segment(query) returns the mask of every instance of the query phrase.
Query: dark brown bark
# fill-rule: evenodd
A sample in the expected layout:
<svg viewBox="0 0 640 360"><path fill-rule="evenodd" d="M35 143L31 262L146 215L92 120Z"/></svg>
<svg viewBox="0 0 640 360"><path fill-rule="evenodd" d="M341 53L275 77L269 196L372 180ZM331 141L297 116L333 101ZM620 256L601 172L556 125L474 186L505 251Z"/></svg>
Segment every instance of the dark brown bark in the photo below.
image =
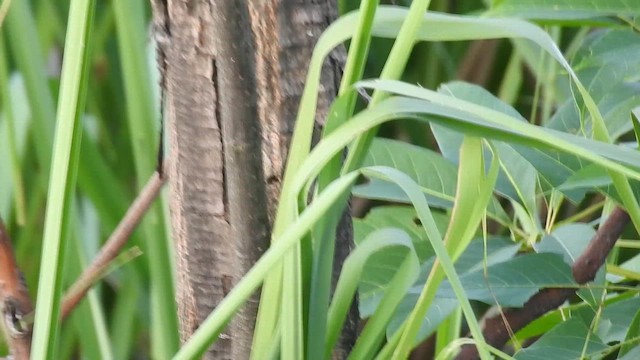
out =
<svg viewBox="0 0 640 360"><path fill-rule="evenodd" d="M204 319L254 263L268 245L271 223L275 215L287 150L313 46L330 19L336 15L334 2L311 0L224 0L153 0L156 28L164 32L160 42L160 69L167 70L164 78L169 152L170 205L177 260L178 285L177 294L182 340L188 338ZM250 350L257 305L255 297L235 318L206 357L226 360L247 358ZM336 91L337 68L327 64L319 104L319 115L321 119Z"/></svg>
<svg viewBox="0 0 640 360"><path fill-rule="evenodd" d="M504 314L500 314L487 320L483 330L483 334L487 343L495 348L502 348L510 338L510 335L521 329L534 320L561 305L576 293L576 289L570 288L551 288L541 290L525 303L522 308L507 310ZM622 208L615 208L604 223L600 226L596 234L582 254L574 263L572 267L573 276L578 284L584 284L594 279L599 268L600 268L630 219L628 214ZM456 359L461 360L480 359L475 345L464 345Z"/></svg>

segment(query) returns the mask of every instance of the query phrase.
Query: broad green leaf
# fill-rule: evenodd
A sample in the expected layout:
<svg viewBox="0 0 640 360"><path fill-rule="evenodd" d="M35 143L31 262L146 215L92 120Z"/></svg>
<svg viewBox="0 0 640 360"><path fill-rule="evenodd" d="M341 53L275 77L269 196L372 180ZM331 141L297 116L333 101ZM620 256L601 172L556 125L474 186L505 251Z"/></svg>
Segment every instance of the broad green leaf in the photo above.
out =
<svg viewBox="0 0 640 360"><path fill-rule="evenodd" d="M635 324L635 329L631 328L634 318L631 314L634 314L640 307L640 298L635 297L607 305L602 311L599 321L600 326L597 332L598 335L605 343L620 342L624 340L629 332L636 332L636 337L639 330L637 321ZM605 323L609 324L606 326L601 326Z"/></svg>
<svg viewBox="0 0 640 360"><path fill-rule="evenodd" d="M511 146L530 163L537 171L539 177L544 184L551 187L556 188L565 182L571 176L589 164L579 157L575 155L548 148L534 148L516 144ZM584 191L573 189L563 189L561 193L577 204L584 196Z"/></svg>
<svg viewBox="0 0 640 360"><path fill-rule="evenodd" d="M385 206L378 206L371 209L363 219L354 219L354 240L356 244L360 243L375 230L392 227L404 230L411 238L417 254L421 262L425 261L429 258L433 256L433 251L414 208L410 206L389 205ZM440 233L445 233L449 217L443 213L437 212L432 212Z"/></svg>
<svg viewBox="0 0 640 360"><path fill-rule="evenodd" d="M474 239L456 262L455 267L457 272L462 275L469 273L480 271L486 266L490 266L511 259L519 249L519 245L514 243L508 239L497 237L490 237L486 242L486 248L482 239ZM452 311L458 307L457 299L441 298L437 295L424 318L416 339L416 344L421 342L434 332L440 323L449 316ZM397 331L414 307L418 299L419 289L415 288L406 295L389 325L387 331L389 338ZM361 293L360 302L361 316L371 312L371 307L376 307L380 300L372 301L376 298L369 297L364 304ZM423 271L418 283L424 283L434 259L422 265Z"/></svg>
<svg viewBox="0 0 640 360"><path fill-rule="evenodd" d="M459 303L456 299L444 298L437 298L436 296L423 319L413 345L418 345L434 333L437 328L455 309L459 307ZM390 338L399 330L416 305L418 298L418 294L410 294L404 298L397 311L387 328L387 337Z"/></svg>
<svg viewBox="0 0 640 360"><path fill-rule="evenodd" d="M553 232L547 235L537 244L534 247L538 253L555 253L563 256L565 262L571 266L582 253L596 234L595 230L590 226L586 224L575 223L559 227L554 229ZM605 270L602 268L598 270L595 280L590 284L595 284L596 287L589 286L578 291L579 296L595 307L600 303L603 295L605 282Z"/></svg>
<svg viewBox="0 0 640 360"><path fill-rule="evenodd" d="M376 138L373 141L364 163L365 166L387 166L395 168L411 176L421 187L431 206L440 207L447 209L452 207L455 196L455 188L457 173L457 169L455 165L434 151L395 140ZM372 179L370 182L356 186L353 195L364 198L407 203L408 199L405 194L396 185L380 180ZM496 199L492 199L488 209L489 215L503 223L509 223L508 217Z"/></svg>
<svg viewBox="0 0 640 360"><path fill-rule="evenodd" d="M585 86L596 103L605 120L606 127L614 140L633 128L628 116L631 110L640 104L640 97L638 93L637 75L640 70L640 62L637 58L640 54L640 47L634 44L640 43L640 36L630 30L608 30L595 32L586 38L584 43L577 52L573 62L577 75ZM575 133L583 131L587 134L591 134L592 122L590 114L585 112L584 104L579 97L576 102L570 98L564 102L548 124L549 127L563 131Z"/></svg>
<svg viewBox="0 0 640 360"><path fill-rule="evenodd" d="M635 360L639 358L640 358L640 347L637 343L637 339L634 343L635 347L632 348L628 353L624 354L624 356L617 358L620 360Z"/></svg>
<svg viewBox="0 0 640 360"><path fill-rule="evenodd" d="M625 270L633 272L640 273L640 254L638 254L627 260L626 260L620 264L620 267ZM627 280L623 277L619 276L615 276L611 274L607 274L607 279L614 283L618 283Z"/></svg>
<svg viewBox="0 0 640 360"><path fill-rule="evenodd" d="M576 198L583 198L585 193L598 191L604 194L620 203L622 202L621 196L613 185L613 182L606 170L595 164L585 166L566 179L567 180L556 188L564 193L572 194ZM630 182L632 186L632 190L636 197L640 196L640 184L635 180Z"/></svg>
<svg viewBox="0 0 640 360"><path fill-rule="evenodd" d="M635 350L640 349L640 346L638 346L638 338L640 338L640 310L637 310L633 317L631 322L628 327L624 340L624 344L620 350L618 355L618 359L620 359L624 356L628 354L632 354ZM639 352L637 356L640 356Z"/></svg>
<svg viewBox="0 0 640 360"><path fill-rule="evenodd" d="M415 307L402 327L387 343L381 352L380 356L391 356L396 359L403 359L407 357L414 344L418 332L425 316L434 299L436 290L445 277L451 282L453 290L469 325L470 331L478 346L479 355L483 359L489 359L490 355L482 333L477 323L477 319L465 294L447 249L438 231L429 206L417 185L406 175L392 168L378 167L370 167L362 170L364 175L371 177L375 177L395 182L406 192L416 210L438 259L431 271ZM490 181L484 181L492 186L495 179L489 176ZM485 207L489 197L485 197L484 201ZM482 199L479 203L483 203Z"/></svg>
<svg viewBox="0 0 640 360"><path fill-rule="evenodd" d="M623 72L616 74L612 74L616 80L623 80L635 77L633 72L637 67L639 62L637 57L640 56L640 45L637 43L638 39L638 34L630 28L615 28L611 29L604 29L592 31L585 39L576 52L574 59L574 67L579 71L585 68L596 68L608 65L613 65ZM601 82L600 86L612 86Z"/></svg>
<svg viewBox="0 0 640 360"><path fill-rule="evenodd" d="M535 19L580 19L584 18L617 15L633 16L640 13L640 5L633 1L621 0L501 0L498 5L489 12L490 15L497 16L511 16Z"/></svg>
<svg viewBox="0 0 640 360"><path fill-rule="evenodd" d="M556 188L561 191L581 190L585 191L590 190L594 190L598 188L604 188L606 193L608 193L612 190L610 186L612 182L606 171L601 166L590 164L592 165L587 165L570 176L561 184Z"/></svg>
<svg viewBox="0 0 640 360"><path fill-rule="evenodd" d="M550 287L572 287L576 286L572 276L570 267L558 256L554 254L542 253L544 254L530 254L516 257L510 260L493 265L487 268L486 273L482 270L475 271L461 276L460 278L468 298L491 304L497 303L506 307L519 307L541 288ZM453 298L454 295L448 283L443 283L436 296L444 298Z"/></svg>
<svg viewBox="0 0 640 360"><path fill-rule="evenodd" d="M565 261L568 265L572 265L581 254L596 233L592 226L580 223L573 223L555 228L551 233L547 235L538 243L534 245L536 252L541 253L553 253L562 255Z"/></svg>
<svg viewBox="0 0 640 360"><path fill-rule="evenodd" d="M572 318L581 322L585 326L596 329L594 335L606 343L619 342L623 340L632 320L631 313L634 313L640 304L640 299L632 294L628 293L618 295L613 293L602 303L595 307L587 303L578 303L553 311L555 320L559 320L569 314L571 314ZM545 329L536 333L527 328L530 337L542 334Z"/></svg>
<svg viewBox="0 0 640 360"><path fill-rule="evenodd" d="M474 239L456 262L455 267L459 274L465 274L482 270L486 267L501 263L513 258L520 248L520 244L516 243L509 238L497 236L489 236L486 240L479 238Z"/></svg>
<svg viewBox="0 0 640 360"><path fill-rule="evenodd" d="M516 353L515 358L519 360L559 359L568 360L574 359L577 360L582 359L584 355L594 355L606 349L606 345L595 334L589 334L589 330L583 322L577 319L572 318L562 323L544 335L531 346ZM582 354L586 344L586 350L586 354Z"/></svg>
<svg viewBox="0 0 640 360"><path fill-rule="evenodd" d="M453 204L457 171L456 166L437 153L431 150L395 140L380 138L375 138L372 143L363 166L387 166L395 168L412 177L422 188L431 206L450 208ZM377 180L373 180L367 184L359 185L354 189L354 195L366 198L382 198L383 196L387 199L395 193L391 191L402 193L398 188ZM379 191L385 189L388 195L380 195Z"/></svg>
<svg viewBox="0 0 640 360"><path fill-rule="evenodd" d="M348 310L356 291L358 284L367 264L376 260L372 255L395 248L402 251L401 260L395 268L393 279L386 285L385 294L376 310L369 319L365 327L361 333L350 355L356 358L364 356L371 356L373 351L378 348L384 338L386 325L390 319L409 288L417 277L419 270L419 263L410 238L406 233L398 229L389 228L376 231L369 235L345 260L329 311L327 328L328 334L323 358L329 358L334 345L338 338Z"/></svg>
<svg viewBox="0 0 640 360"><path fill-rule="evenodd" d="M634 134L636 139L636 143L640 148L640 121L635 111L633 111L638 109L637 108L633 110L631 112L631 119L633 124Z"/></svg>

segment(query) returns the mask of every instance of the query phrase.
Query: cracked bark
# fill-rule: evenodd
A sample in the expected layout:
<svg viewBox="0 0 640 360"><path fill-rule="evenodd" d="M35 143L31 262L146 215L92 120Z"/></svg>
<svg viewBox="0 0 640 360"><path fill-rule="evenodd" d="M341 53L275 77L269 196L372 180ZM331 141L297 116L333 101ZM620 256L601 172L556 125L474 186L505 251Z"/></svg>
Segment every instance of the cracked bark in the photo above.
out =
<svg viewBox="0 0 640 360"><path fill-rule="evenodd" d="M336 14L336 5L333 1L303 0L239 0L233 1L199 0L152 0L156 30L161 29L159 69L166 70L162 82L165 86L165 111L169 143L168 162L170 207L177 260L177 298L182 340L187 339L268 246L271 224L275 215L287 150L313 47L320 34ZM237 316L206 355L208 359L247 359L250 350L257 305L256 296ZM335 92L340 69L329 61L325 66L319 102L318 122L322 121ZM342 223L340 240L348 245L351 239L350 223Z"/></svg>

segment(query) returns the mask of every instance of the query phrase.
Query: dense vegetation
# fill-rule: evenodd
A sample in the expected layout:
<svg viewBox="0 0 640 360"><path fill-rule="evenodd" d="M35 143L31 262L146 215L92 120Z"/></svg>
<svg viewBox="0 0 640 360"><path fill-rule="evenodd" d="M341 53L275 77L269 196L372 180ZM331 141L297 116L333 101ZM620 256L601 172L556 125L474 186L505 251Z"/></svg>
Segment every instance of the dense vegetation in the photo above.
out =
<svg viewBox="0 0 640 360"><path fill-rule="evenodd" d="M640 353L640 299L637 295L640 219L639 86L640 63L639 4L620 0L401 1L379 6L376 1L341 0L341 17L320 37L309 70L291 148L270 249L180 351L173 290L172 252L163 197L149 211L126 251L69 319L58 330L58 309L63 293L100 248L156 167L159 104L153 45L148 34L149 11L144 1L2 1L11 10L0 26L0 213L14 241L17 258L36 303L33 355L37 358L155 358L195 358L209 347L245 300L263 285L253 350L254 358L316 359L329 357L356 292L364 327L351 354L353 358L406 358L417 345L441 358L452 358L464 344L476 343L479 356L522 359L637 358ZM325 55L347 40L349 50L339 95L333 103L320 142L311 150L320 72ZM352 193L356 247L346 261L334 294L330 296L334 228ZM344 162L340 158L345 146L350 150Z"/></svg>

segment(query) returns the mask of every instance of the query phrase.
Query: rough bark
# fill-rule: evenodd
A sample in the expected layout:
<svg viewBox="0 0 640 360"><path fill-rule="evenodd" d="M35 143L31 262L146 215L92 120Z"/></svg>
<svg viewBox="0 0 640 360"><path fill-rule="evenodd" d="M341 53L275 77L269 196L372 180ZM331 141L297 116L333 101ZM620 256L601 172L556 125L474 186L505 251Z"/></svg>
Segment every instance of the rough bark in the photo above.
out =
<svg viewBox="0 0 640 360"><path fill-rule="evenodd" d="M169 147L170 208L177 259L177 297L182 340L188 338L199 325L266 249L279 194L286 154L313 46L321 33L336 14L334 1L302 0L153 0L155 28L163 33L159 42L160 69L166 73L163 79ZM208 353L206 358L227 359L247 359L250 350L257 305L254 298L238 315ZM319 119L323 118L335 93L339 69L327 63L319 104ZM349 241L351 232L343 231Z"/></svg>

